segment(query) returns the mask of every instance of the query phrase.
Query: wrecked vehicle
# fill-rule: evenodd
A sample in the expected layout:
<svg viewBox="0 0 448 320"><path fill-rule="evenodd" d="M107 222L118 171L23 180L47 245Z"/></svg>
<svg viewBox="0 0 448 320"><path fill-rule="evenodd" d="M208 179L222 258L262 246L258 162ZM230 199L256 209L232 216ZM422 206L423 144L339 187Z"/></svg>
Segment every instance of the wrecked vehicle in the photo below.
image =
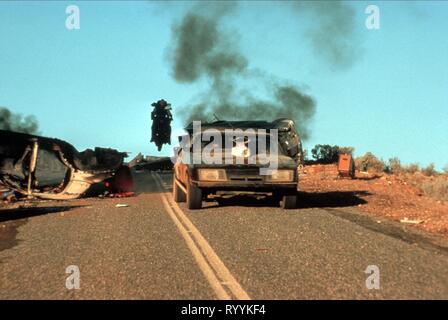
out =
<svg viewBox="0 0 448 320"><path fill-rule="evenodd" d="M143 161L142 161L135 166L136 171L137 170L156 171L169 171L173 169L173 163L170 157L148 157Z"/></svg>
<svg viewBox="0 0 448 320"><path fill-rule="evenodd" d="M279 119L272 122L262 121L218 121L210 123L201 123L200 132L195 132L193 123L186 127L188 135L178 139L183 145L175 151L176 155L173 182L173 197L176 202L187 202L188 209L201 209L203 198L221 191L246 191L270 193L278 200L284 209L291 209L297 207L298 169L303 162L303 154L301 140L293 121L289 119ZM253 129L256 134L246 135L234 135L229 143L225 145L221 142L217 149L212 145L222 139L218 135L222 134L224 139L228 139L228 133L229 128L233 132L242 131L246 133ZM271 146L278 148L274 155L276 160L276 165L273 170L269 170L269 163L262 161L261 155L271 153ZM222 156L224 160L212 162L202 158L195 162L195 155L212 149L213 157L216 152L220 153L213 160L218 160ZM210 136L203 140L206 131L211 129L216 133L212 141ZM261 151L260 142L265 143L265 149ZM195 145L199 140L201 144L195 151ZM248 148L251 143L255 148ZM274 130L277 134L273 135Z"/></svg>
<svg viewBox="0 0 448 320"><path fill-rule="evenodd" d="M87 192L92 185L107 181L113 190L124 192L128 191L132 186L132 178L128 167L122 165L127 154L113 149L100 148L88 149L79 153L72 145L62 140L8 131L0 130L0 181L8 188L24 196L46 199L61 200L78 198Z"/></svg>
<svg viewBox="0 0 448 320"><path fill-rule="evenodd" d="M146 170L149 171L168 171L173 169L173 163L170 157L147 156L145 157L141 152L137 156L128 163L128 167L138 171Z"/></svg>

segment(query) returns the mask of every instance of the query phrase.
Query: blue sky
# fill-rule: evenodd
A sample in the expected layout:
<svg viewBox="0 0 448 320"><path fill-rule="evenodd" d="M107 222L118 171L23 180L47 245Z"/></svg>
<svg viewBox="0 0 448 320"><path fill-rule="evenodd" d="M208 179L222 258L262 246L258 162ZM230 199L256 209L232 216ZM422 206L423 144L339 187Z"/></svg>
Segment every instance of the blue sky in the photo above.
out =
<svg viewBox="0 0 448 320"><path fill-rule="evenodd" d="M167 54L171 39L171 25L182 17L193 5L187 1L163 3L146 1L42 2L1 1L0 6L0 105L22 114L33 114L37 117L42 135L66 139L80 149L97 146L111 147L130 152L157 155L156 147L149 143L150 127L149 113L151 102L164 98L172 103L176 118L176 108L189 104L203 89L204 84L179 84L173 80ZM249 61L249 67L261 69L276 77L301 86L316 99L317 111L311 124L312 137L304 143L307 149L318 143L354 146L356 156L370 151L384 159L397 156L405 163L418 162L423 166L433 161L440 170L448 161L448 2L379 2L348 2L355 10L356 33L362 52L350 68L338 70L315 54L305 32L313 20L301 18L277 2L240 2L237 10L223 19L223 27L234 34L241 50ZM381 29L367 30L363 24L367 16L363 11L368 4L376 4L380 9ZM66 7L71 4L78 5L81 14L79 31L65 28ZM183 122L177 117L174 122L175 133L180 132ZM161 154L170 154L172 147L166 145Z"/></svg>

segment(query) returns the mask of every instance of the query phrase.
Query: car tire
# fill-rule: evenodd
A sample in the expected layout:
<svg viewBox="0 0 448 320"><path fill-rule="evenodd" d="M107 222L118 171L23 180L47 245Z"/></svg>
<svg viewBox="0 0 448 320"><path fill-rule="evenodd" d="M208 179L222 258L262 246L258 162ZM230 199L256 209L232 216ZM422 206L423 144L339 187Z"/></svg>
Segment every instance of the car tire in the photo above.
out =
<svg viewBox="0 0 448 320"><path fill-rule="evenodd" d="M186 202L186 195L183 190L179 187L178 183L176 183L176 179L177 178L173 177L173 187L172 185L173 191L173 198L176 203L185 202Z"/></svg>
<svg viewBox="0 0 448 320"><path fill-rule="evenodd" d="M282 195L276 192L273 192L272 194L272 198L271 198L273 203L274 203L281 206L282 202L281 202L283 198Z"/></svg>
<svg viewBox="0 0 448 320"><path fill-rule="evenodd" d="M297 195L285 195L282 197L281 206L284 209L295 209L297 205Z"/></svg>
<svg viewBox="0 0 448 320"><path fill-rule="evenodd" d="M190 183L188 183L187 190L187 197L186 195L187 205L188 209L192 209L193 210L202 208L202 190L199 188Z"/></svg>

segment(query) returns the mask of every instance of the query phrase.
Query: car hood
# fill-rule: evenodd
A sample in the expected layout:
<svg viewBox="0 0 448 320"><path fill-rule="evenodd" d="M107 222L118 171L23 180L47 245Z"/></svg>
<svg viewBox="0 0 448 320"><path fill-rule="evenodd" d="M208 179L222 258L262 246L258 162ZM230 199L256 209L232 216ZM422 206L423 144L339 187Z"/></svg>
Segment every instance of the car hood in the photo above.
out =
<svg viewBox="0 0 448 320"><path fill-rule="evenodd" d="M224 155L219 163L212 163L212 164L202 161L199 163L193 163L194 154L192 152L191 157L192 157L191 162L183 161L192 167L214 167L218 168L238 166L238 167L243 166L251 167L268 168L270 163L265 163L261 157L261 159L257 156L255 163L251 162L250 164L248 158L243 158L245 163L237 163L237 158L233 157L231 164L228 159L227 162ZM296 169L298 164L294 159L285 155L280 154L277 156L278 168L284 169Z"/></svg>

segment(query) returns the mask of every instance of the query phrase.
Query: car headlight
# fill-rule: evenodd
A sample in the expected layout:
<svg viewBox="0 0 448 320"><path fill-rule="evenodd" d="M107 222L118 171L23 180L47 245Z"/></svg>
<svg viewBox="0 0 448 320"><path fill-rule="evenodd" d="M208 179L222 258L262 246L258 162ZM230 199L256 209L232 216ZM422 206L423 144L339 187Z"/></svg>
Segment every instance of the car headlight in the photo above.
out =
<svg viewBox="0 0 448 320"><path fill-rule="evenodd" d="M272 172L272 173L269 177L271 181L282 182L290 182L294 180L294 170L276 170Z"/></svg>
<svg viewBox="0 0 448 320"><path fill-rule="evenodd" d="M199 180L204 181L223 181L227 180L226 177L226 173L224 169L199 169L198 172L198 176Z"/></svg>

